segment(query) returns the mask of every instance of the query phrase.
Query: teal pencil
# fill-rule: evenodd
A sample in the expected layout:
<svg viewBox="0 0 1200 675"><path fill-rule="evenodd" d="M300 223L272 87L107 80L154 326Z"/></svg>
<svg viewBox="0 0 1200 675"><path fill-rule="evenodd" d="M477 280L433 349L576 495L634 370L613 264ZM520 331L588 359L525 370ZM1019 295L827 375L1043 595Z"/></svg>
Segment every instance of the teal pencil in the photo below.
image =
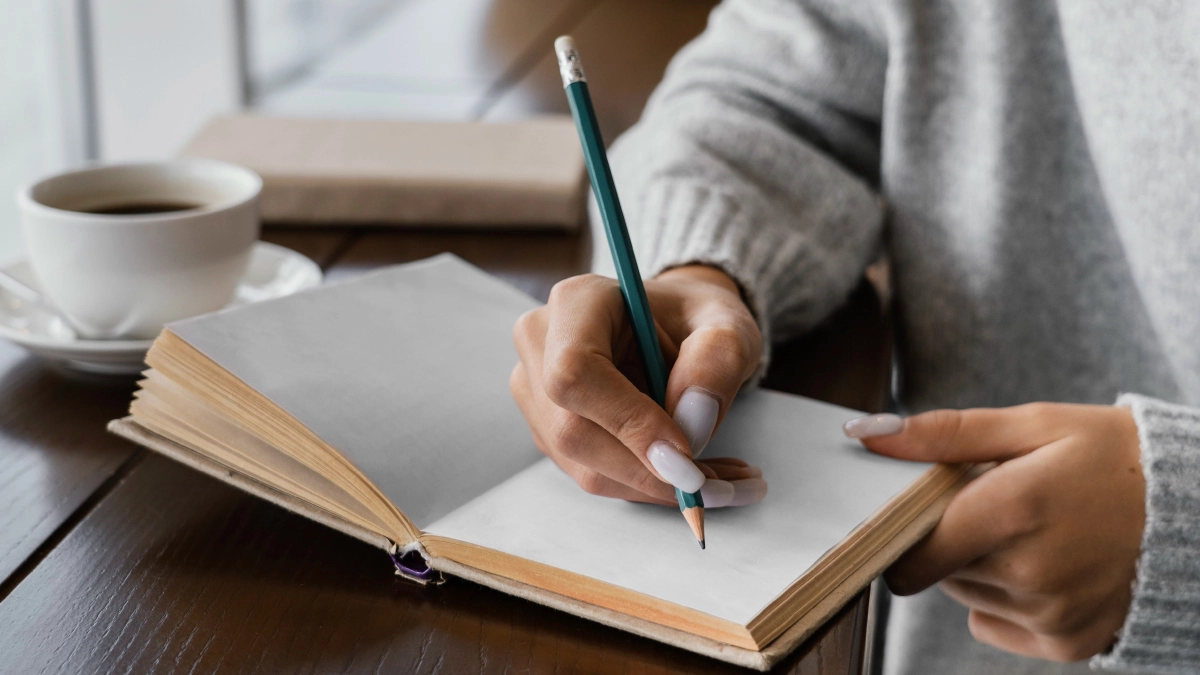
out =
<svg viewBox="0 0 1200 675"><path fill-rule="evenodd" d="M658 340L655 325L618 198L578 52L570 36L562 36L555 40L555 49L565 90L580 139L592 187L595 194L627 310L629 314L651 397L664 409L668 373ZM677 488L675 492L680 509L701 546L705 547L702 498L700 492L686 493Z"/></svg>

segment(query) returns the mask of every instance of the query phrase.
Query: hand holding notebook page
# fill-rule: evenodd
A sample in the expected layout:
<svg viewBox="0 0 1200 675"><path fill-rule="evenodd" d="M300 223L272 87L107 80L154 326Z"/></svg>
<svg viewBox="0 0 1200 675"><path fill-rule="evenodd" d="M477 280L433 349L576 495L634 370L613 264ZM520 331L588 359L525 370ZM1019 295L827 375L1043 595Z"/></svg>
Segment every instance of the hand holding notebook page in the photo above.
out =
<svg viewBox="0 0 1200 675"><path fill-rule="evenodd" d="M765 669L785 655L932 526L963 471L961 467L927 466L876 457L842 435L841 424L859 413L767 390L750 392L737 400L705 454L736 456L763 467L776 486L762 503L751 507L711 511L709 551L700 551L671 508L589 496L538 451L507 387L515 357L510 327L535 301L451 256L441 256L281 299L182 321L168 327L148 356L149 370L128 417L110 426L116 432L313 519L384 548L414 551L431 567L617 627L742 665Z"/></svg>

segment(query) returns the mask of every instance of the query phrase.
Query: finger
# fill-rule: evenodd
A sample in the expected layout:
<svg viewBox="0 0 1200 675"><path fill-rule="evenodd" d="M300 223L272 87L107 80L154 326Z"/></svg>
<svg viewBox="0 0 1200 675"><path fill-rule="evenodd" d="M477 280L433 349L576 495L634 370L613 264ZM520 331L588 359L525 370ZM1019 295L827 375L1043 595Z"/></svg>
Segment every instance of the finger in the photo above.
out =
<svg viewBox="0 0 1200 675"><path fill-rule="evenodd" d="M1008 544L1033 530L1037 523L1036 515L1030 513L1031 506L1022 490L1013 486L1022 484L1022 469L1005 464L985 473L962 489L951 501L934 530L924 539L892 565L885 577L890 588L899 595L909 595L920 591L979 558Z"/></svg>
<svg viewBox="0 0 1200 675"><path fill-rule="evenodd" d="M1049 593L1028 592L993 583L982 583L956 572L939 583L939 587L949 596L964 605L1003 619L1040 635L1070 636L1086 629L1111 602L1108 596L1090 592L1090 588L1079 590L1064 589Z"/></svg>
<svg viewBox="0 0 1200 675"><path fill-rule="evenodd" d="M969 612L968 625L972 634L978 641L1018 654L1035 658L1061 662L1081 661L1105 650L1115 639L1115 631L1101 623L1093 624L1075 634L1064 636L1055 636L1038 634L1010 621L978 610Z"/></svg>
<svg viewBox="0 0 1200 675"><path fill-rule="evenodd" d="M586 275L569 279L556 285L552 293L545 347L542 379L547 396L553 403L595 423L617 439L646 467L663 480L687 492L698 491L706 477L690 459L687 438L666 412L622 375L612 361L612 340L625 321L623 303L618 288L609 279Z"/></svg>
<svg viewBox="0 0 1200 675"><path fill-rule="evenodd" d="M719 479L728 481L755 478L762 478L762 471L760 467L744 466L732 464L711 463L706 460L699 460L695 463L705 474L708 479Z"/></svg>
<svg viewBox="0 0 1200 675"><path fill-rule="evenodd" d="M1036 609L1036 601L1029 597L1018 597L1003 587L960 578L953 575L939 582L939 588L949 597L972 610L977 610L1023 627L1032 628L1026 624L1029 617Z"/></svg>
<svg viewBox="0 0 1200 675"><path fill-rule="evenodd" d="M881 415L853 420L846 425L846 434L860 439L871 451L884 455L909 460L935 462L975 462L1002 461L1023 455L1065 436L1069 431L1061 421L1063 405L1038 403L1009 408L956 410L937 410L913 416L901 421L894 415Z"/></svg>
<svg viewBox="0 0 1200 675"><path fill-rule="evenodd" d="M728 464L717 464L711 463L706 460L699 460L697 464L703 468L706 472L706 476L710 478L717 478L729 481L753 478L762 478L762 471L759 467L744 466L740 466ZM711 475L707 474L710 470L714 473Z"/></svg>
<svg viewBox="0 0 1200 675"><path fill-rule="evenodd" d="M547 438L554 454L589 468L611 479L656 499L670 501L674 499L674 488L654 474L614 437L590 420L563 409L555 408L547 414L552 420ZM547 400L547 406L554 405Z"/></svg>
<svg viewBox="0 0 1200 675"><path fill-rule="evenodd" d="M539 431L540 418L525 366L519 362L510 373L510 391L530 429L536 447L544 454L549 455L551 450Z"/></svg>
<svg viewBox="0 0 1200 675"><path fill-rule="evenodd" d="M588 493L595 495L631 501L664 505L675 505L676 501L673 495L669 498L650 495L612 479L591 468L561 456L552 456L553 461L579 485Z"/></svg>
<svg viewBox="0 0 1200 675"><path fill-rule="evenodd" d="M690 308L681 318L683 338L669 377L667 392L667 407L688 438L694 458L704 449L743 383L753 374L761 359L761 335L756 324L740 298L731 294L729 302L715 300Z"/></svg>
<svg viewBox="0 0 1200 675"><path fill-rule="evenodd" d="M750 465L745 461L738 458L730 457L716 457L714 458L705 458L702 462L712 465L726 465L742 467L749 467Z"/></svg>
<svg viewBox="0 0 1200 675"><path fill-rule="evenodd" d="M525 367L518 363L510 377L510 388L530 427L536 444L541 451L563 466L567 461L643 494L638 501L673 502L674 492L671 487L654 476L609 434L592 423L554 405L530 387ZM570 474L590 483L582 486L587 491L608 496L617 496L618 492L594 476L579 469ZM626 490L618 493L628 500Z"/></svg>
<svg viewBox="0 0 1200 675"><path fill-rule="evenodd" d="M973 608L968 614L968 627L973 637L978 641L1009 652L1036 658L1042 658L1037 637L1034 633L1016 624L999 617Z"/></svg>
<svg viewBox="0 0 1200 675"><path fill-rule="evenodd" d="M707 480L701 489L702 498L706 509L727 507L746 506L758 503L764 499L768 490L767 482L759 478L730 480L712 479Z"/></svg>
<svg viewBox="0 0 1200 675"><path fill-rule="evenodd" d="M718 305L689 318L689 335L680 343L679 353L670 373L667 392L667 408L673 411L673 418L686 435L694 457L702 452L743 383L754 371L760 359L761 345L757 329L747 314L744 318L723 312Z"/></svg>

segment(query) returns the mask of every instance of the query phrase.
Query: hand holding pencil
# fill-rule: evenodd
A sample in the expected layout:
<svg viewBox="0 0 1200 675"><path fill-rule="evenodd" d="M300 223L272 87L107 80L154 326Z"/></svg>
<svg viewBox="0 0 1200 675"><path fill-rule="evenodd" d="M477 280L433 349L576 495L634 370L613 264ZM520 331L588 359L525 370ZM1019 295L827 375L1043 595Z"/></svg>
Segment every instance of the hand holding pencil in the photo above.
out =
<svg viewBox="0 0 1200 675"><path fill-rule="evenodd" d="M512 389L540 448L589 492L638 501L689 504L675 496L673 486L710 508L746 504L761 500L767 489L759 470L735 459L691 460L702 450L741 385L757 366L761 351L761 335L734 282L717 268L695 265L670 270L642 284L628 240L620 210L603 155L588 160L594 181L599 168L602 188L596 191L603 210L617 227L612 228L630 263L621 282L589 274L557 284L547 305L522 317L514 331L521 362L513 371ZM594 131L592 149L604 150L589 106L583 111ZM641 314L642 334L627 298ZM641 349L648 332L654 349ZM577 55L571 67L583 78Z"/></svg>

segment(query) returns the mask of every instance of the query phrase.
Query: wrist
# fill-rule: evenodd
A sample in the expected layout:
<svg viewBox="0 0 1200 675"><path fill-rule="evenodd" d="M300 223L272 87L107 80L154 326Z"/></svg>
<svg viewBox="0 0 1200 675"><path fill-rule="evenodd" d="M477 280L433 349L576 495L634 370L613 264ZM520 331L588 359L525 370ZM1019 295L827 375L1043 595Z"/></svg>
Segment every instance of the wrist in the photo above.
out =
<svg viewBox="0 0 1200 675"><path fill-rule="evenodd" d="M691 264L666 269L654 278L668 281L677 280L697 281L718 286L742 299L743 293L738 283L720 268L704 264Z"/></svg>

